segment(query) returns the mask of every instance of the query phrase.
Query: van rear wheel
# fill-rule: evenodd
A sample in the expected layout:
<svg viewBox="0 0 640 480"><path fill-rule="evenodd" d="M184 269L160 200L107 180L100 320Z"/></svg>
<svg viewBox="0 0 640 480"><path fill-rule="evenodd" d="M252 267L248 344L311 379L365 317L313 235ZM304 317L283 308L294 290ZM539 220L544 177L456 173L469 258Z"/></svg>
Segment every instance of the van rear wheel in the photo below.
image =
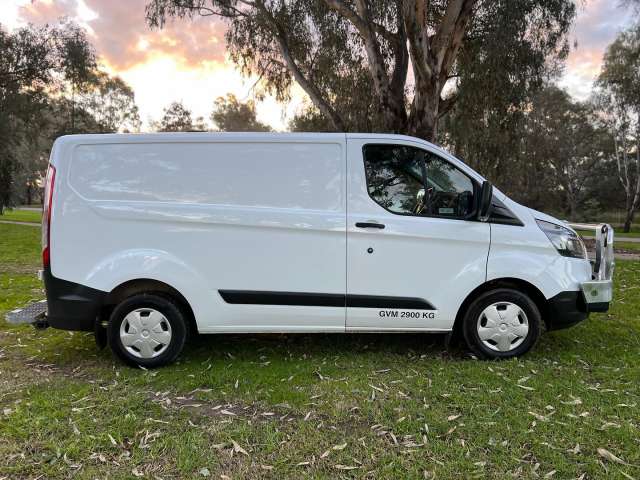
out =
<svg viewBox="0 0 640 480"><path fill-rule="evenodd" d="M187 334L187 327L184 315L176 303L169 298L149 293L135 295L126 299L115 307L110 317L107 332L109 344L113 352L127 364L149 368L158 367L173 362L183 349Z"/></svg>
<svg viewBox="0 0 640 480"><path fill-rule="evenodd" d="M505 288L501 288L484 293L478 297L468 308L463 321L464 338L470 350L481 358L502 359L517 357L527 352L535 345L541 334L542 321L539 309L529 296L517 290Z"/></svg>

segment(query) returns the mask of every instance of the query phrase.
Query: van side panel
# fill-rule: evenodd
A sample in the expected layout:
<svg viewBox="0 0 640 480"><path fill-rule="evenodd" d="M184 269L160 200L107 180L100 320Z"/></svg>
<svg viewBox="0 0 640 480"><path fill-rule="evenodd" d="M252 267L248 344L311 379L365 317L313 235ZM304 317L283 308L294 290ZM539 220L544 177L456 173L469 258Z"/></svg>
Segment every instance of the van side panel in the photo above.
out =
<svg viewBox="0 0 640 480"><path fill-rule="evenodd" d="M52 274L56 277L107 292L126 281L144 277L165 282L180 291L192 306L200 332L287 331L345 331L345 306L291 305L285 292L344 296L346 288L346 210L345 179L346 171L344 134L314 138L261 137L237 140L232 136L221 136L219 141L211 141L211 136L203 135L209 141L168 141L166 135L153 142L147 136L124 143L117 137L74 137L61 145L57 161L60 180L56 186L52 224ZM259 305L252 301L258 291L282 297L282 304ZM241 292L233 302L225 301L219 291Z"/></svg>

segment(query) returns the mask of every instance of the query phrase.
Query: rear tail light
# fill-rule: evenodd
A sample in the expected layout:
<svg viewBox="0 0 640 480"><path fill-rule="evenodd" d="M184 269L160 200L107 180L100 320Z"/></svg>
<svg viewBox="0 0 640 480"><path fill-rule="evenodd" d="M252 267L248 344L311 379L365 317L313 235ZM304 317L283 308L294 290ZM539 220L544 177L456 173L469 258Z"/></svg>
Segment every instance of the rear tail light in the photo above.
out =
<svg viewBox="0 0 640 480"><path fill-rule="evenodd" d="M50 264L50 235L51 223L52 201L56 171L54 165L49 165L45 182L44 201L42 219L42 249L43 267L48 267Z"/></svg>

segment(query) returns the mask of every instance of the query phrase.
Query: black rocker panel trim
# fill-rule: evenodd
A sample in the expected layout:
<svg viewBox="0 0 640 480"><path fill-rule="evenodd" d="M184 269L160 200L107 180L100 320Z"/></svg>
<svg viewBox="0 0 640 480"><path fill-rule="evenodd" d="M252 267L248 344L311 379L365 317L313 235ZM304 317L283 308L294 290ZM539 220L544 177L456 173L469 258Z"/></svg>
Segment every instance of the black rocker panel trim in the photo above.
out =
<svg viewBox="0 0 640 480"><path fill-rule="evenodd" d="M402 309L429 310L435 310L435 307L425 300L420 298L408 297L378 296L362 295L346 295L346 307L363 308L379 308Z"/></svg>
<svg viewBox="0 0 640 480"><path fill-rule="evenodd" d="M265 305L298 306L348 307L359 308L387 308L429 310L436 310L430 303L420 298L364 295L348 295L317 293L295 292L260 291L230 290L219 290L219 293L225 302L231 304L250 304Z"/></svg>

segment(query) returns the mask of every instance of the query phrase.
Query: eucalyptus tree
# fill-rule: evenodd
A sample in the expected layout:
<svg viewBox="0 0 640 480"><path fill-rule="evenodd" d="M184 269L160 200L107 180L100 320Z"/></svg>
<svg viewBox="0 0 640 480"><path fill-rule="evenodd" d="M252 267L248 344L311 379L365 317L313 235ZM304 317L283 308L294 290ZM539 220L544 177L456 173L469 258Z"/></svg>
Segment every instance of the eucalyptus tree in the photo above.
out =
<svg viewBox="0 0 640 480"><path fill-rule="evenodd" d="M636 212L640 205L640 24L619 34L615 41L607 48L601 72L597 82L599 89L598 98L614 142L614 151L619 180L625 192L625 205L626 213L624 225L624 233L629 231Z"/></svg>
<svg viewBox="0 0 640 480"><path fill-rule="evenodd" d="M72 23L66 22L60 25L37 27L31 25L9 32L0 27L0 214L11 201L15 187L14 178L19 167L15 149L23 142L29 141L29 136L38 134L39 122L35 121L43 109L47 107L50 95L61 90L62 86L67 82L78 85L88 79L95 64L95 56L82 31Z"/></svg>
<svg viewBox="0 0 640 480"><path fill-rule="evenodd" d="M141 122L138 108L135 102L135 96L131 87L118 76L111 76L102 70L96 70L92 78L80 94L79 105L92 116L98 126L98 132L103 133L123 131L128 132L135 132L140 130Z"/></svg>
<svg viewBox="0 0 640 480"><path fill-rule="evenodd" d="M214 17L224 19L228 25L226 39L230 55L243 72L260 78L265 89L281 100L287 99L294 81L302 87L318 110L337 131L351 130L366 117L370 130L410 134L430 140L436 139L438 122L456 103L455 82L462 67L460 52L470 40L480 45L495 26L496 14L508 22L512 36L501 48L509 48L512 43L527 45L530 55L528 60L544 63L547 53L556 50L563 41L575 12L572 0L514 0L499 2L489 0L150 0L146 10L148 22L153 27L162 27L170 17Z"/></svg>
<svg viewBox="0 0 640 480"><path fill-rule="evenodd" d="M542 173L536 180L536 188L548 196L558 191L561 203L565 206L564 211L572 221L579 220L580 209L591 192L587 192L587 184L595 171L600 169L607 162L610 143L607 132L600 127L594 107L590 103L574 101L567 92L550 85L535 96L526 117L526 129L524 133L527 148L525 153L531 163L539 165Z"/></svg>
<svg viewBox="0 0 640 480"><path fill-rule="evenodd" d="M204 120L198 116L194 121L192 113L182 102L174 101L163 110L163 115L159 121L152 123L152 128L159 132L194 132L207 130Z"/></svg>
<svg viewBox="0 0 640 480"><path fill-rule="evenodd" d="M218 130L230 132L252 131L259 132L268 132L272 130L270 126L263 123L257 120L257 114L254 100L249 100L245 102L239 101L234 94L228 94L224 97L219 97L215 100L213 109L210 119Z"/></svg>

